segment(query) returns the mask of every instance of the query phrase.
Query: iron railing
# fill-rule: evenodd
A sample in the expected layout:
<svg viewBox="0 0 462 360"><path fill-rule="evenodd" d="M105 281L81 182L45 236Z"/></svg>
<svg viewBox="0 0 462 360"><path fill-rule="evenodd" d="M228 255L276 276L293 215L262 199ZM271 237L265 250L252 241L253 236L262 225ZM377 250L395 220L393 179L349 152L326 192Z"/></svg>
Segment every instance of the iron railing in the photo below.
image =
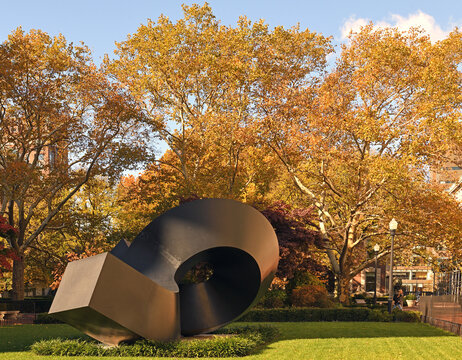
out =
<svg viewBox="0 0 462 360"><path fill-rule="evenodd" d="M462 295L462 272L459 270L452 271L440 273L435 274L435 295Z"/></svg>

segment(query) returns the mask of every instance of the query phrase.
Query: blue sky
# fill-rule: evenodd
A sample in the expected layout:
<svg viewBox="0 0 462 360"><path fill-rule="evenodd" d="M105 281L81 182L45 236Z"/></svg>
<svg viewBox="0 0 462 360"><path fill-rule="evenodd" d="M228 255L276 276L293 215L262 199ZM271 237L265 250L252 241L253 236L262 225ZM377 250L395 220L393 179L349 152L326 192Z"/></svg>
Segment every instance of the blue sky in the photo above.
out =
<svg viewBox="0 0 462 360"><path fill-rule="evenodd" d="M240 15L245 15L253 20L264 19L271 26L282 25L288 27L300 23L301 27L333 36L336 44L341 42L347 32L371 20L381 26L393 25L405 29L408 25L421 25L429 32L434 40L440 39L455 26L462 26L462 1L391 0L385 1L349 1L255 0L209 0L215 15L225 25L234 25ZM1 0L2 18L0 25L0 42L6 40L9 33L18 26L22 26L26 31L32 28L40 29L54 35L61 33L70 41L75 43L82 41L89 46L98 64L105 53L112 54L115 47L113 42L125 40L127 34L135 32L140 23L145 23L147 18L156 19L162 13L174 20L182 17L181 4L202 3L202 1L152 0L91 0L68 1L64 0L23 0L17 1Z"/></svg>
<svg viewBox="0 0 462 360"><path fill-rule="evenodd" d="M458 0L447 1L409 0L364 1L294 0L208 0L216 16L224 25L235 25L240 15L245 15L252 20L264 19L272 27L280 25L290 27L300 23L301 28L306 28L334 38L334 45L343 42L348 31L372 21L379 26L397 26L404 30L411 25L421 25L432 36L433 41L443 37L455 26L462 26L462 1ZM181 4L203 3L203 1L159 0L40 0L0 0L0 8L2 12L2 18L0 22L0 42L5 41L9 33L20 25L25 30L40 29L52 35L63 34L67 40L76 43L83 41L92 51L95 62L100 63L105 53L112 55L115 41L123 41L129 33L134 33L140 24L145 23L147 18L156 20L161 13L174 20L182 17ZM161 143L159 147L160 153L164 152L166 145Z"/></svg>

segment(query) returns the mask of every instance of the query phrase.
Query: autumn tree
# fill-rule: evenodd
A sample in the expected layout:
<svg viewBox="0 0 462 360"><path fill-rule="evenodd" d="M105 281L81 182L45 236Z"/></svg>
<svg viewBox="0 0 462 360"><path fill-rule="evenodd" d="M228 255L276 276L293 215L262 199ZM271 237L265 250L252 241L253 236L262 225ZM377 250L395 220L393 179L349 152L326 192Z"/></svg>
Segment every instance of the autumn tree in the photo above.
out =
<svg viewBox="0 0 462 360"><path fill-rule="evenodd" d="M299 78L321 68L325 52L329 51L329 39L315 33L295 27L290 29L279 27L271 30L263 21L252 22L242 16L235 27L221 25L206 2L203 6L183 6L184 18L174 22L162 15L156 22L150 20L117 46L115 61L106 61L107 71L135 98L142 111L145 122L157 131L159 138L169 147L169 153L156 159L156 165L170 167L178 179L177 184L183 194L212 197L245 198L247 191L254 191L255 184L260 184L265 171L274 167L271 163L272 157L266 157L266 150L256 145L254 121L256 102L261 100L257 90L265 84L276 84L281 77Z"/></svg>
<svg viewBox="0 0 462 360"><path fill-rule="evenodd" d="M295 273L300 272L309 272L320 278L327 279L329 269L319 249L322 240L320 234L315 230L315 225L312 221L316 218L313 208L307 208L303 209L295 208L281 201L278 201L265 206L260 210L272 225L278 238L280 259L276 275L279 281L286 282L294 277ZM262 207L256 205L257 209Z"/></svg>
<svg viewBox="0 0 462 360"><path fill-rule="evenodd" d="M13 265L13 299L22 299L24 295L24 267L29 248L35 244L45 229L52 229L51 222L63 208L89 180L98 175L113 177L119 176L122 170L137 164L150 148L144 141L146 137L135 120L136 107L114 83L109 82L91 61L88 49L84 46L75 46L67 43L63 36L52 37L38 29L26 33L18 27L0 47L0 214L6 217L10 225L18 229L16 236L8 238L8 246L16 255Z"/></svg>
<svg viewBox="0 0 462 360"><path fill-rule="evenodd" d="M315 206L317 210L316 227L323 236L322 248L326 251L337 280L337 289L341 302L348 302L350 280L373 261L366 254L377 241L381 246L380 258L389 253L388 222L395 216L400 223L398 245L412 250L416 244L431 244L430 239L456 239L462 229L456 220L451 227L436 226L432 232L429 225L444 221L442 214L426 210L433 215L425 218L419 215L425 206L455 210L460 217L460 209L456 209L449 198L437 195L439 190L428 184L428 167L446 154L452 139L456 140L460 130L460 58L454 50L460 48L459 33L455 33L445 40L432 44L429 38L416 29L404 33L394 29L376 29L370 24L357 33L351 35L348 42L343 45L336 64L317 86L293 87L290 81L281 80L276 91L271 85L261 90L265 98L260 104L260 119L262 139L273 151L285 166L295 187L300 191L302 204Z"/></svg>
<svg viewBox="0 0 462 360"><path fill-rule="evenodd" d="M8 223L7 219L0 215L0 280L4 277L4 273L12 271L12 262L14 258L14 254L12 250L5 247L4 241L9 238L16 236L17 230Z"/></svg>
<svg viewBox="0 0 462 360"><path fill-rule="evenodd" d="M101 177L93 177L79 189L75 196L68 201L40 235L28 249L28 259L25 270L25 277L26 283L41 283L46 287L56 288L66 266L69 261L111 250L121 238L114 221L119 209L116 203L117 200L115 186Z"/></svg>

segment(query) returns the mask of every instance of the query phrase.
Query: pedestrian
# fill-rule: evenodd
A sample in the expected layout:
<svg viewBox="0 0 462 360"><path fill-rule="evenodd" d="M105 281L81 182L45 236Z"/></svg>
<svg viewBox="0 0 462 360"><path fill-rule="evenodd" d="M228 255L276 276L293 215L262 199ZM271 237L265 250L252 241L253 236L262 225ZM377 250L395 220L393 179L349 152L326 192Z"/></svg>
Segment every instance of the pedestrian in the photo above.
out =
<svg viewBox="0 0 462 360"><path fill-rule="evenodd" d="M395 293L393 298L394 302L394 306L393 309L397 308L401 310L403 310L403 302L404 296L403 291L404 290L400 289L396 292Z"/></svg>

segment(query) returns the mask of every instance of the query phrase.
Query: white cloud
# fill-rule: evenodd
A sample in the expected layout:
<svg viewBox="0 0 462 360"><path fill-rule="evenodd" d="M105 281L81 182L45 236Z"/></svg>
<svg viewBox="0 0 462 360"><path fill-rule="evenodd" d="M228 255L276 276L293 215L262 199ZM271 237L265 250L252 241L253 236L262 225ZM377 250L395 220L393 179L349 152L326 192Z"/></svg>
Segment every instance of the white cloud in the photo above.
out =
<svg viewBox="0 0 462 360"><path fill-rule="evenodd" d="M452 29L454 27L449 25L447 30L443 30L434 18L434 17L419 10L419 11L406 17L396 14L392 14L389 21L385 20L375 21L374 24L375 28L395 27L402 31L405 31L412 27L420 27L429 35L432 41L437 41L445 38ZM368 24L371 20L364 18L357 18L354 15L344 22L341 28L341 36L342 40L346 39L351 31L356 32L363 26Z"/></svg>
<svg viewBox="0 0 462 360"><path fill-rule="evenodd" d="M341 36L342 40L345 40L351 32L357 32L361 29L360 28L368 24L370 20L364 19L366 18L358 18L358 20L355 16L351 16L350 18L346 20L341 28Z"/></svg>

